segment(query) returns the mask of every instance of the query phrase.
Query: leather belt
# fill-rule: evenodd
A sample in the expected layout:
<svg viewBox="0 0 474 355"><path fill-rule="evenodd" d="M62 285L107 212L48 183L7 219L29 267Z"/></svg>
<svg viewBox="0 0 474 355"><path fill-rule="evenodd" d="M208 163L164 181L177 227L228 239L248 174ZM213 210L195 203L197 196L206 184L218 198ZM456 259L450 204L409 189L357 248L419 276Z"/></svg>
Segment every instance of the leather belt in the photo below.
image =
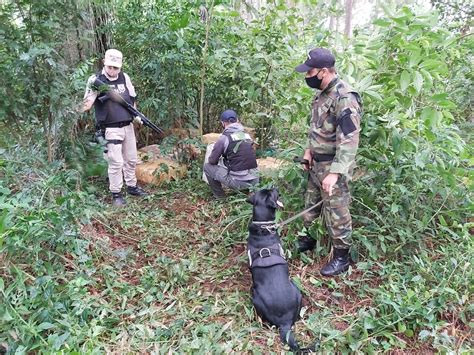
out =
<svg viewBox="0 0 474 355"><path fill-rule="evenodd" d="M121 128L129 125L132 121L123 121L125 122L121 122L106 124L105 127L108 128Z"/></svg>
<svg viewBox="0 0 474 355"><path fill-rule="evenodd" d="M318 162L322 162L333 161L335 156L336 155L326 154L314 154L312 157L314 161Z"/></svg>

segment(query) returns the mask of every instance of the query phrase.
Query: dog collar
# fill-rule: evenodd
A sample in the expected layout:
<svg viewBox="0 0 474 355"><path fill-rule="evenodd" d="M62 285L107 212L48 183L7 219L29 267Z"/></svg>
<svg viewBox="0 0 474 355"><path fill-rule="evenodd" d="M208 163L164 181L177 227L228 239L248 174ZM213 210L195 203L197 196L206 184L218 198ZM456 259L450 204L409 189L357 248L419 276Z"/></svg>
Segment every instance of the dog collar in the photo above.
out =
<svg viewBox="0 0 474 355"><path fill-rule="evenodd" d="M270 233L272 234L276 233L277 229L278 229L279 225L274 222L276 221L252 221L253 224L259 225L259 227L266 230Z"/></svg>
<svg viewBox="0 0 474 355"><path fill-rule="evenodd" d="M252 221L253 224L263 224L261 225L266 224L274 224L274 221Z"/></svg>
<svg viewBox="0 0 474 355"><path fill-rule="evenodd" d="M302 211L290 218L282 222L278 223L274 223L274 221L252 221L252 223L257 224L261 224L261 228L268 230L269 232L273 232L296 219L297 218L301 216L315 208L323 203L323 199L317 203Z"/></svg>

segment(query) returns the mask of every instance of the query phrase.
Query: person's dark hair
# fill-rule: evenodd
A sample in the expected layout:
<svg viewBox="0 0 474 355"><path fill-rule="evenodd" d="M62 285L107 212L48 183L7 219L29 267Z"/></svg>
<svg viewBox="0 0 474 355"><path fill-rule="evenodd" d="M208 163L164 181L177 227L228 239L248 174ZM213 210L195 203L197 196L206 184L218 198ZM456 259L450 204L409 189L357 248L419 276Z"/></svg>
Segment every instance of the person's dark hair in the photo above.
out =
<svg viewBox="0 0 474 355"><path fill-rule="evenodd" d="M334 66L332 67L327 68L329 72L333 74L336 73L336 69Z"/></svg>

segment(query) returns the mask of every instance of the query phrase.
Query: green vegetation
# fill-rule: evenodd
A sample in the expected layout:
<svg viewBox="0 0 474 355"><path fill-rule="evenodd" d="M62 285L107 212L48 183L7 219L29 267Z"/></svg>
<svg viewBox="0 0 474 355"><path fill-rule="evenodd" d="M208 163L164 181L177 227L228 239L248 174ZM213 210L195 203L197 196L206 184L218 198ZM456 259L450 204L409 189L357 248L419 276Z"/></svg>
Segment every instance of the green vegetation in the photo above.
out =
<svg viewBox="0 0 474 355"><path fill-rule="evenodd" d="M100 148L89 141L93 128L92 116L75 113L87 77L96 70L101 44L107 42L125 52L126 70L136 83L141 111L165 128L178 127L202 128L205 133L216 129L216 115L224 108L235 107L248 125L256 127L262 154L290 160L304 145L312 92L293 71L309 43L337 48L338 72L362 94L364 102L363 134L353 189L354 249L351 256L359 262L347 275L330 280L317 273L329 248L320 225L313 225L312 233L321 237L314 255L294 255L294 242L303 227L300 219L280 231L290 258L291 276L304 293L303 319L296 324L296 336L306 345L318 340L322 353L425 352L472 353L473 216L472 199L472 146L473 37L463 26L450 23L447 14L424 13L414 8L385 9L385 14L366 27L357 29L350 41L320 28L325 18L304 19L299 10L278 2L258 11L253 21L244 21L230 2L214 1L205 8L199 2L163 1L88 2L20 1L1 3L0 92L0 221L0 353L164 353L279 352L283 350L276 331L261 324L251 305L245 245L251 208L242 194L231 195L224 203L213 202L200 176L200 161L190 161L187 178L150 190L153 194L144 201L129 199L129 205L123 210L111 210ZM286 209L278 213L282 220L302 209L305 176L300 167L289 164L261 186L278 185ZM143 129L139 132L140 145L155 143L159 140ZM161 142L164 152L178 138L168 137ZM324 13L324 4L311 5Z"/></svg>

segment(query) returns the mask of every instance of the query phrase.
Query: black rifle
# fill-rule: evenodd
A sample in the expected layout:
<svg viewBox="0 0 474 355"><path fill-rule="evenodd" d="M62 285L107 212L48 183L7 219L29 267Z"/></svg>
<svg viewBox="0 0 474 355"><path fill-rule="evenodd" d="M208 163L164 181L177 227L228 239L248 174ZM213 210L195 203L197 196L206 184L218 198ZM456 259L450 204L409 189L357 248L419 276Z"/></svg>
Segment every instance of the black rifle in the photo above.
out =
<svg viewBox="0 0 474 355"><path fill-rule="evenodd" d="M143 114L137 110L134 106L129 103L118 93L110 89L110 87L99 79L95 79L94 83L91 86L101 92L107 92L107 94L98 98L101 102L105 102L106 100L111 99L121 105L125 108L134 116L139 116L144 125L150 128L159 134L164 134L164 131L152 122Z"/></svg>
<svg viewBox="0 0 474 355"><path fill-rule="evenodd" d="M309 168L309 162L308 160L298 156L295 156L293 159L293 160L295 163L299 163L303 165L306 165L307 168Z"/></svg>

